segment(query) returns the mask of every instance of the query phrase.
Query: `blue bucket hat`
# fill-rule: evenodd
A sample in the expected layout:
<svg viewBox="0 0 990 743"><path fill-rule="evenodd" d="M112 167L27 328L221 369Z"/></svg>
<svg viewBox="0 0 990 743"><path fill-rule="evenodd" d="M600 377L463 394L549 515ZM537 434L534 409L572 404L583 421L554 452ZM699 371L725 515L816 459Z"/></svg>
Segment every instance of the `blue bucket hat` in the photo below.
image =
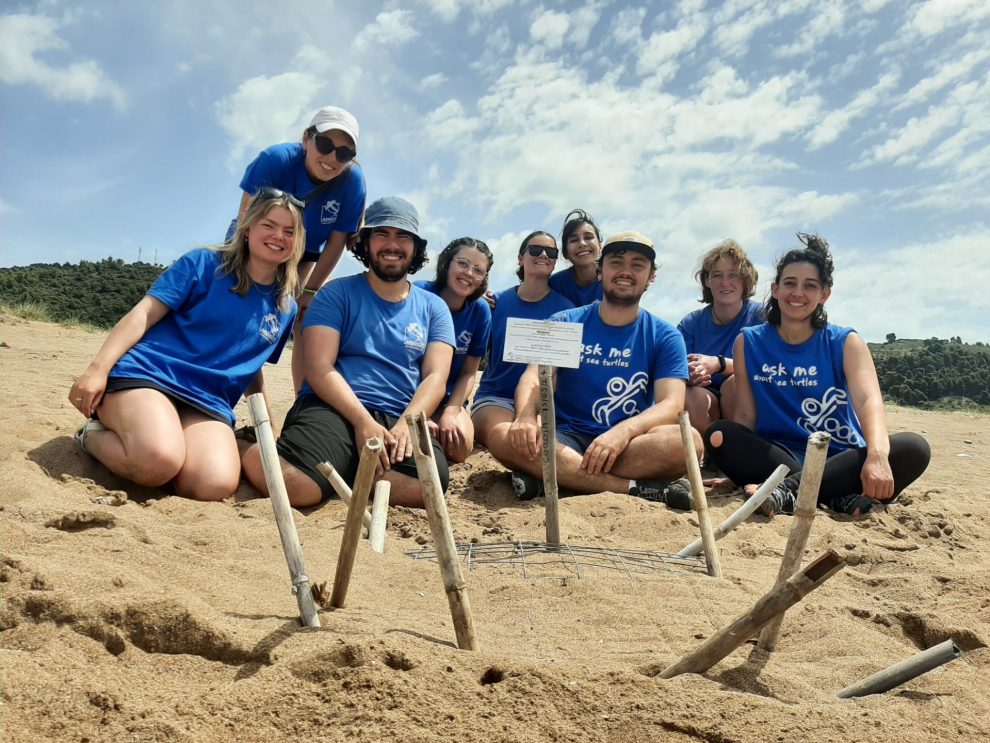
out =
<svg viewBox="0 0 990 743"><path fill-rule="evenodd" d="M425 245L426 241L419 236L418 215L416 208L408 201L400 197L383 197L373 202L366 210L363 228L370 229L381 227L390 227L409 232Z"/></svg>

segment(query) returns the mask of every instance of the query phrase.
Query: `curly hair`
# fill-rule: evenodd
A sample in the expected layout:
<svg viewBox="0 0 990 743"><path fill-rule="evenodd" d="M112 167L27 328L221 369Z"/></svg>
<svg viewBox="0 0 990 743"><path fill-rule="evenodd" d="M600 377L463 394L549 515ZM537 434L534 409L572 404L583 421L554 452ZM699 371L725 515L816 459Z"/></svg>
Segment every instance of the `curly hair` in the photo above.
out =
<svg viewBox="0 0 990 743"><path fill-rule="evenodd" d="M366 268L370 268L370 260L368 240L373 228L365 228L359 230L357 239L350 249L355 258ZM426 249L427 243L426 239L411 235L414 239L414 255L407 274L412 275L419 271L429 260Z"/></svg>
<svg viewBox="0 0 990 743"><path fill-rule="evenodd" d="M758 272L738 242L730 238L721 241L704 254L700 262L699 267L695 274L695 278L700 282L702 289L702 299L698 302L712 304L714 300L712 292L706 283L714 267L718 260L724 258L736 265L738 273L743 282L743 301L747 300L754 295L759 276Z"/></svg>
<svg viewBox="0 0 990 743"><path fill-rule="evenodd" d="M787 266L796 263L808 263L816 267L821 285L825 288L832 288L834 266L828 243L824 238L816 234L797 233L797 237L805 247L789 250L777 263L774 284L779 284L784 270ZM781 316L778 301L771 296L765 306L765 313L768 323L775 326L780 326ZM819 303L811 317L811 326L816 329L824 328L827 323L827 314L822 303Z"/></svg>
<svg viewBox="0 0 990 743"><path fill-rule="evenodd" d="M544 236L549 237L556 247L556 240L554 236L542 230L535 230L527 235L521 242L518 252L518 256L521 257L525 251L530 241L537 236ZM515 272L520 282L524 281L524 270L521 264L520 264Z"/></svg>
<svg viewBox="0 0 990 743"><path fill-rule="evenodd" d="M586 224L594 230L600 247L602 241L602 237L600 229L594 221L590 214L581 209L574 209L565 217L565 221L561 235L561 251L564 258L569 260L567 245L570 238L582 225Z"/></svg>
<svg viewBox="0 0 990 743"><path fill-rule="evenodd" d="M490 248L483 241L467 236L455 239L442 250L437 259L436 274L434 282L438 292L446 287L450 266L453 259L462 249L469 248L476 249L487 258L487 271L491 270L494 258ZM466 305L480 298L488 288L488 276L486 275L480 286L465 299Z"/></svg>

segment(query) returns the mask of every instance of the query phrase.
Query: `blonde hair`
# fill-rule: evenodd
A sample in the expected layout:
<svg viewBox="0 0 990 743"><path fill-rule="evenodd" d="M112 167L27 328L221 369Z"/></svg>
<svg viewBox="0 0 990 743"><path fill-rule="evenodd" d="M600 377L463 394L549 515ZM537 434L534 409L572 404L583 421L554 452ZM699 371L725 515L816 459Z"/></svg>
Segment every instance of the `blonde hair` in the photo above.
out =
<svg viewBox="0 0 990 743"><path fill-rule="evenodd" d="M297 294L299 278L297 269L305 248L305 232L302 212L300 208L289 200L290 194L277 197L264 197L259 194L251 200L230 241L216 248L222 255L221 265L217 270L232 276L237 280L232 290L240 296L245 296L254 284L247 270L249 256L248 231L274 208L279 207L285 208L292 216L294 224L294 232L290 259L276 267L276 282L278 289L278 303L280 310L287 311L290 305L289 300Z"/></svg>
<svg viewBox="0 0 990 743"><path fill-rule="evenodd" d="M712 304L714 300L711 290L707 287L706 283L715 265L719 259L724 258L736 264L739 275L743 282L742 300L747 300L753 296L758 280L758 272L739 243L730 238L720 242L708 251L701 259L700 266L695 275L702 288L702 303Z"/></svg>

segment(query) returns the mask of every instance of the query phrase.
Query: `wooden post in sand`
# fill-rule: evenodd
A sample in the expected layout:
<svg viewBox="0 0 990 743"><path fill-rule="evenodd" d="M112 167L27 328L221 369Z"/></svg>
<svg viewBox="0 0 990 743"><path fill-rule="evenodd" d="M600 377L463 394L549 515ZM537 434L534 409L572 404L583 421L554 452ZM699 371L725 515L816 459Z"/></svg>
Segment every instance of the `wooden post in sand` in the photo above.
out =
<svg viewBox="0 0 990 743"><path fill-rule="evenodd" d="M381 440L377 438L369 438L365 443L361 453L342 538L330 604L335 608L343 608L346 596L358 545L361 535L363 520L382 446Z"/></svg>
<svg viewBox="0 0 990 743"><path fill-rule="evenodd" d="M477 641L467 589L461 571L456 546L434 457L425 414L421 412L414 415L410 414L405 417L412 441L418 476L422 490L429 524L454 626L458 649L477 650Z"/></svg>
<svg viewBox="0 0 990 743"><path fill-rule="evenodd" d="M351 490L344 480L332 465L328 462L323 462L316 465L318 471L329 483L343 503L349 506L352 499L352 495ZM362 519L364 527L370 529L373 516L366 511Z"/></svg>
<svg viewBox="0 0 990 743"><path fill-rule="evenodd" d="M791 577L801 566L803 554L817 510L817 501L825 462L827 458L830 435L823 432L815 432L809 437L793 516L794 522L790 531L776 581L776 585L780 585ZM758 643L760 649L770 652L774 650L779 636L783 615L767 624L761 631Z"/></svg>
<svg viewBox="0 0 990 743"><path fill-rule="evenodd" d="M552 547L560 546L559 507L555 453L556 447L554 392L552 378L553 366L539 364L540 403L542 434L542 447L543 477L545 501L546 543Z"/></svg>
<svg viewBox="0 0 990 743"><path fill-rule="evenodd" d="M301 548L279 461L276 444L263 394L257 393L248 397L248 404L261 454L261 460L282 546L286 559L303 626L310 627L321 627L302 556Z"/></svg>
<svg viewBox="0 0 990 743"><path fill-rule="evenodd" d="M779 465L778 467L756 492L746 500L742 506L720 525L714 528L713 533L716 541L721 539L757 510L757 509L770 494L775 487L787 476L789 471L786 465ZM693 556L699 554L703 547L703 540L699 538L678 552L677 556Z"/></svg>
<svg viewBox="0 0 990 743"><path fill-rule="evenodd" d="M751 609L729 625L720 630L694 650L663 670L659 677L666 679L685 673L703 673L720 661L751 637L764 625L773 618L780 615L844 567L844 561L835 551L828 550L783 584L778 585L758 600Z"/></svg>
<svg viewBox="0 0 990 743"><path fill-rule="evenodd" d="M837 695L840 699L871 695L885 692L911 680L962 655L962 651L957 647L953 640L949 639L941 643L893 665L841 690Z"/></svg>
<svg viewBox="0 0 990 743"><path fill-rule="evenodd" d="M688 411L680 411L678 417L688 476L691 487L691 500L698 519L706 562L707 572L711 577L722 577L722 573L714 534L707 505L707 499L701 475L699 463L695 450L693 434Z"/></svg>
<svg viewBox="0 0 990 743"><path fill-rule="evenodd" d="M375 486L375 495L372 510L368 537L372 551L383 554L386 536L386 528L390 495L390 482L386 480L379 480Z"/></svg>

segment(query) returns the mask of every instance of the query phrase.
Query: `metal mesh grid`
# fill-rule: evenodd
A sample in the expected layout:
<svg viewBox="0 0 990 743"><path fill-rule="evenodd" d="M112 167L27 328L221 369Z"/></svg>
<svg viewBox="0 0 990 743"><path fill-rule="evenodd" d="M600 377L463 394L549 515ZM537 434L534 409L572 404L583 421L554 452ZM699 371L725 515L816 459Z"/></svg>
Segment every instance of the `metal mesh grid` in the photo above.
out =
<svg viewBox="0 0 990 743"><path fill-rule="evenodd" d="M456 544L457 550L468 571L479 565L504 567L513 572L521 572L525 579L558 578L563 574L569 577L581 578L583 569L603 569L623 572L630 581L636 581L636 574L648 574L664 571L673 574L707 574L706 564L703 556L688 557L653 551L639 551L601 547L590 547L562 544L557 546L542 542L514 541L513 542ZM423 548L406 553L414 559L436 560L436 550Z"/></svg>

